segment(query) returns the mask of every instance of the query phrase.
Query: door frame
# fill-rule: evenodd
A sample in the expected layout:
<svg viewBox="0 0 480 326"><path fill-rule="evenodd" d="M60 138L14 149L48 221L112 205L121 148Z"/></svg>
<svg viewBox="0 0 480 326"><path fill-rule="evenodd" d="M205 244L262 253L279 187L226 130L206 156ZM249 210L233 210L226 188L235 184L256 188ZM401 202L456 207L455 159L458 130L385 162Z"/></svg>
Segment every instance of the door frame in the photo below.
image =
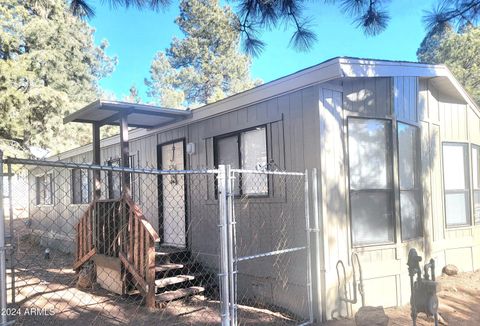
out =
<svg viewBox="0 0 480 326"><path fill-rule="evenodd" d="M163 204L163 175L159 174L157 177L157 181L158 217L158 227L160 239L160 244L164 244L164 227ZM182 137L169 141L161 143L156 145L157 151L157 169L162 171L162 147L168 145L173 144L178 142L182 142L183 146L183 160L184 170L187 170L186 140L186 138ZM189 244L188 225L189 221L188 212L188 187L186 175L184 175L184 204L185 214L184 218L185 222L185 248L188 248Z"/></svg>

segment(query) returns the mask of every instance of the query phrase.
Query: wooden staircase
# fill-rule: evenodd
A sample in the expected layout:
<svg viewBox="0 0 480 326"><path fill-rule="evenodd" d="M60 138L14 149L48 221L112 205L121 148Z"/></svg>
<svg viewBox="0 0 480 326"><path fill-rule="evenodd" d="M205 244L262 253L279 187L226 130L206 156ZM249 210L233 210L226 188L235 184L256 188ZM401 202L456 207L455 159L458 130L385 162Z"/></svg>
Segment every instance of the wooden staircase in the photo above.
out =
<svg viewBox="0 0 480 326"><path fill-rule="evenodd" d="M162 246L156 250L156 277L155 284L156 292L155 299L157 307L163 307L168 303L172 301L190 297L204 292L205 288L201 286L202 278L202 274L193 274L193 269L195 265L190 259L189 252L184 249Z"/></svg>
<svg viewBox="0 0 480 326"><path fill-rule="evenodd" d="M198 265L191 261L189 253L186 249L159 246L160 238L153 227L143 215L140 209L129 196L124 194L119 200L97 200L92 203L75 227L77 243L76 257L73 268L77 271L97 254L118 258L121 262L125 270L122 280L126 294L130 292L132 285L137 289L144 298L147 307L163 307L170 302L203 293L205 289L201 286L202 275L192 273L193 270L199 270Z"/></svg>

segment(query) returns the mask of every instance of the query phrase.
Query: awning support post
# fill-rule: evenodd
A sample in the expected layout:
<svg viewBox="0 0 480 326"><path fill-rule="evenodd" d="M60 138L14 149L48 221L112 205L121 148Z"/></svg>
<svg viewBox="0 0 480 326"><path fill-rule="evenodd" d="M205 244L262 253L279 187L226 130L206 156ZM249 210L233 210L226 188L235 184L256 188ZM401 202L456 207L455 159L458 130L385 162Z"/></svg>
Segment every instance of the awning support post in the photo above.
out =
<svg viewBox="0 0 480 326"><path fill-rule="evenodd" d="M101 142L100 135L100 124L96 123L92 124L93 147L93 165L101 165L100 140ZM93 194L94 200L101 198L101 178L100 171L94 170L93 173Z"/></svg>
<svg viewBox="0 0 480 326"><path fill-rule="evenodd" d="M120 121L120 139L121 157L121 161L122 167L126 168L130 168L129 145L128 125L127 118L127 114L122 114ZM130 174L126 172L122 172L122 188L124 192L130 192Z"/></svg>

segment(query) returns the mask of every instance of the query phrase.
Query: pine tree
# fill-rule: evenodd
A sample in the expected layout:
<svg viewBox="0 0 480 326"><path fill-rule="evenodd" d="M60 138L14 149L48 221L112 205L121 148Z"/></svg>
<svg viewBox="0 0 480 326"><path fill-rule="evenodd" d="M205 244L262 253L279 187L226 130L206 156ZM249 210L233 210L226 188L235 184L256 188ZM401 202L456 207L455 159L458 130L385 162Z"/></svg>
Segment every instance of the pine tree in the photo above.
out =
<svg viewBox="0 0 480 326"><path fill-rule="evenodd" d="M218 0L183 0L180 4L180 16L175 20L185 36L183 39L174 38L169 48L164 52L157 53L151 65L150 72L150 78L145 81L148 88L148 94L156 102L166 107L192 107L216 101L230 95L253 87L257 82L252 81L249 76L250 59L239 51L240 33L237 28L238 19L229 7L220 7Z"/></svg>
<svg viewBox="0 0 480 326"><path fill-rule="evenodd" d="M141 103L142 101L141 97L140 97L138 89L135 84L132 84L132 85L129 90L129 95L124 98L124 101L132 103Z"/></svg>
<svg viewBox="0 0 480 326"><path fill-rule="evenodd" d="M480 28L471 26L467 26L457 33L452 26L447 25L440 29L436 30L430 33L426 36L417 52L417 56L419 61L437 64L446 64L453 74L473 97L477 103L480 103Z"/></svg>
<svg viewBox="0 0 480 326"><path fill-rule="evenodd" d="M49 150L51 154L87 143L91 141L91 133L88 126L79 124L63 125L63 117L97 98L100 94L98 80L112 72L116 64L116 58L111 58L106 55L107 41L98 46L94 44L93 31L86 23L73 16L64 0L37 1L33 0L0 0L0 146L12 151L11 155L28 154L30 147L40 147Z"/></svg>

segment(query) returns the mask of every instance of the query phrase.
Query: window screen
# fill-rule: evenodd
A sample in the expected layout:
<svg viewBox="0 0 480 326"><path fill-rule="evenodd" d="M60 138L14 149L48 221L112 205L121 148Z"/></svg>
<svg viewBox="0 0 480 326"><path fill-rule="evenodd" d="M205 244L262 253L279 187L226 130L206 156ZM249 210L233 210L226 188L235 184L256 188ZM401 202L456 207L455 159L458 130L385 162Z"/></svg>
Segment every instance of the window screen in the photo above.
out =
<svg viewBox="0 0 480 326"><path fill-rule="evenodd" d="M349 173L350 177L350 199L352 234L352 241L354 245L370 244L392 242L394 237L393 193L391 145L391 125L389 121L370 119L363 119L349 118L348 124Z"/></svg>
<svg viewBox="0 0 480 326"><path fill-rule="evenodd" d="M467 157L468 153L466 144L443 143L443 166L444 182L446 227L467 225L470 224L469 195L469 176L468 159Z"/></svg>
<svg viewBox="0 0 480 326"><path fill-rule="evenodd" d="M473 182L474 212L475 224L480 224L480 147L473 145L472 148L472 166Z"/></svg>
<svg viewBox="0 0 480 326"><path fill-rule="evenodd" d="M216 162L217 166L223 164L230 164L232 168L252 170L264 169L267 165L267 152L266 127L259 127L254 129L219 138L216 139ZM235 180L235 194L260 195L264 195L268 194L268 176L259 174L241 174L239 180Z"/></svg>
<svg viewBox="0 0 480 326"><path fill-rule="evenodd" d="M36 205L53 205L53 177L51 173L46 174L35 178L35 187L36 197L35 201Z"/></svg>
<svg viewBox="0 0 480 326"><path fill-rule="evenodd" d="M45 179L45 196L44 203L47 205L52 205L53 203L53 176L51 173L44 175Z"/></svg>
<svg viewBox="0 0 480 326"><path fill-rule="evenodd" d="M217 158L217 165L226 165L230 164L232 168L240 168L239 145L239 135L235 135L227 137L218 139L216 144ZM239 180L235 180L234 185L234 194L239 196L240 192Z"/></svg>
<svg viewBox="0 0 480 326"><path fill-rule="evenodd" d="M251 170L259 170L264 168L267 163L267 149L265 133L265 128L257 128L257 129L245 132L241 134L241 165L242 169ZM242 190L243 194L268 194L268 176L264 174L242 174Z"/></svg>
<svg viewBox="0 0 480 326"><path fill-rule="evenodd" d="M88 203L91 199L91 178L90 174L88 170L74 169L72 171L72 204L79 204Z"/></svg>
<svg viewBox="0 0 480 326"><path fill-rule="evenodd" d="M224 165L230 164L232 168L240 168L239 152L238 135L217 139L217 164L219 165L226 164Z"/></svg>
<svg viewBox="0 0 480 326"><path fill-rule="evenodd" d="M405 240L416 238L421 236L423 232L420 204L421 194L419 184L418 147L417 128L406 124L398 123L398 150L400 195L400 211L402 239Z"/></svg>
<svg viewBox="0 0 480 326"><path fill-rule="evenodd" d="M348 129L349 135L349 151L350 159L349 163L350 169L350 187L357 190L364 189L391 189L391 178L387 172L391 167L389 149L389 122L385 121L368 119L349 119Z"/></svg>
<svg viewBox="0 0 480 326"><path fill-rule="evenodd" d="M41 205L44 198L44 176L37 176L35 179L36 198L36 205Z"/></svg>

